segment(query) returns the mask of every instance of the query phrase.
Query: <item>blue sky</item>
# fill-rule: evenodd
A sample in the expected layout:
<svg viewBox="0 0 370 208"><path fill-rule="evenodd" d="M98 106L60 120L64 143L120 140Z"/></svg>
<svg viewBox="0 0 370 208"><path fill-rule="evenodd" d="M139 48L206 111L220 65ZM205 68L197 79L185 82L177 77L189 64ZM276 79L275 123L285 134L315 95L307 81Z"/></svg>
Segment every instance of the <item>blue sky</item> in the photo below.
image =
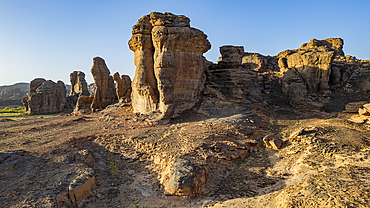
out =
<svg viewBox="0 0 370 208"><path fill-rule="evenodd" d="M112 74L118 71L121 74L128 74L132 80L135 72L133 52L129 50L128 43L131 36L132 27L141 17L154 11L185 15L190 18L192 27L200 29L207 35L213 47L205 55L209 61L216 62L219 56L219 47L223 45L243 45L246 52L256 52L266 55L274 55L287 49L296 49L313 38L322 39L333 37L339 37L345 39L344 51L346 55L352 55L362 59L370 59L370 0L285 1L270 0L246 1L204 1L198 0L176 1L163 1L159 0L149 1L138 0L130 1L107 0L103 1L49 0L0 0L0 85L11 84L18 82L29 82L35 78L41 77L54 80L61 80L69 84L69 74L73 71L85 71L87 83L92 83L93 79L90 72L93 57L98 56L104 58Z"/></svg>

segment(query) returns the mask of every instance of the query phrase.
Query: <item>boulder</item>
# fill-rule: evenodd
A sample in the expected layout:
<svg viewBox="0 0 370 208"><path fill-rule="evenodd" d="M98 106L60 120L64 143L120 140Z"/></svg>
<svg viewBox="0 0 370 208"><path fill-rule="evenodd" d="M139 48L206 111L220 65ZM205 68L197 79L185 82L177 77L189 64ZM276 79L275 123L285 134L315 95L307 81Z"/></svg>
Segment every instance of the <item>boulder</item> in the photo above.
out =
<svg viewBox="0 0 370 208"><path fill-rule="evenodd" d="M362 107L361 106L358 110L359 115L365 116L369 116L370 114L370 103L368 103L364 104Z"/></svg>
<svg viewBox="0 0 370 208"><path fill-rule="evenodd" d="M76 112L83 113L87 113L91 112L91 105L94 99L94 95L87 96L85 95L81 95L80 97L79 95L77 102L76 101L76 106L74 108L74 113L78 113Z"/></svg>
<svg viewBox="0 0 370 208"><path fill-rule="evenodd" d="M359 115L365 116L369 116L370 114L370 109L366 108L359 108L359 112L358 110Z"/></svg>
<svg viewBox="0 0 370 208"><path fill-rule="evenodd" d="M355 113L359 112L359 109L363 107L365 103L366 104L368 102L364 101L359 101L357 102L351 102L346 105L345 108L348 113Z"/></svg>
<svg viewBox="0 0 370 208"><path fill-rule="evenodd" d="M115 87L114 82L112 76L110 76L110 72L106 65L104 60L103 59L99 57L95 57L93 60L93 65L91 71L93 75L94 81L96 88L94 99L91 105L91 107L92 111L104 109L107 106L118 101Z"/></svg>
<svg viewBox="0 0 370 208"><path fill-rule="evenodd" d="M222 56L223 57L220 57L218 61L218 66L219 64L220 68L240 68L242 65L242 58L244 54L244 47L242 46L237 46L228 45L224 46L221 46L220 48L220 52Z"/></svg>
<svg viewBox="0 0 370 208"><path fill-rule="evenodd" d="M129 42L129 47L135 54L135 60L136 70L135 77L132 83L132 105L135 112L146 113L157 111L161 112L161 118L167 119L174 116L183 111L193 107L199 100L200 93L203 89L205 80L203 53L209 50L211 46L206 36L202 31L190 27L190 19L182 15L174 15L170 13L163 13L154 12L141 18L133 28L132 36Z"/></svg>
<svg viewBox="0 0 370 208"><path fill-rule="evenodd" d="M66 104L66 89L64 84L61 80L56 83L50 80L46 81L45 79L38 78L31 81L30 86L30 92L28 97L23 98L22 102L24 103L26 113L43 114L48 114L61 112L64 108Z"/></svg>
<svg viewBox="0 0 370 208"><path fill-rule="evenodd" d="M267 148L270 148L276 150L280 149L280 148L282 145L282 141L274 135L268 135L264 137L263 140Z"/></svg>
<svg viewBox="0 0 370 208"><path fill-rule="evenodd" d="M169 195L185 196L194 197L197 195L201 194L205 185L207 180L206 178L208 173L208 169L198 165L196 165L187 160L181 159L176 159L172 165L168 166L164 173L163 173L161 182L164 185L165 193Z"/></svg>
<svg viewBox="0 0 370 208"><path fill-rule="evenodd" d="M123 98L123 99L132 97L131 96L131 80L129 76L127 75L122 75L120 78L120 75L117 71L113 76L113 78L116 83L116 90L118 98L119 99Z"/></svg>

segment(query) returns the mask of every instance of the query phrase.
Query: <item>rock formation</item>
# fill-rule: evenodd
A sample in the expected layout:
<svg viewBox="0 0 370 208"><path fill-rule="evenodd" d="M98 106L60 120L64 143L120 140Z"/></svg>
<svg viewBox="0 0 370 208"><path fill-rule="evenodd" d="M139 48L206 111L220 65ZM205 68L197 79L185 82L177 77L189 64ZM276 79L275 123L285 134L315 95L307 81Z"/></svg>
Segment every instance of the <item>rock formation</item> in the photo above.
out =
<svg viewBox="0 0 370 208"><path fill-rule="evenodd" d="M159 110L164 118L168 118L194 106L199 99L199 95L203 88L205 79L204 72L204 68L203 53L209 50L211 46L206 36L202 31L190 27L189 18L181 15L177 16L169 13L163 13L154 12L141 18L133 28L132 37L129 42L130 49L135 52L135 60L136 70L135 77L132 84L132 104L135 112L148 113Z"/></svg>
<svg viewBox="0 0 370 208"><path fill-rule="evenodd" d="M334 86L340 86L348 89L351 88L354 90L370 91L370 60L358 60L357 58L350 56L346 56L344 57L336 57L333 61L331 66L332 70L330 77L330 84Z"/></svg>
<svg viewBox="0 0 370 208"><path fill-rule="evenodd" d="M76 105L78 98L83 95L87 96L91 95L90 94L88 90L87 83L85 79L85 75L83 72L79 71L73 71L70 75L71 88L68 98L67 96L67 101L66 108L69 109L73 109Z"/></svg>
<svg viewBox="0 0 370 208"><path fill-rule="evenodd" d="M332 51L334 52L334 56L344 56L343 47L344 44L343 39L339 38L330 38L322 40L311 39L309 43L305 43L301 46L300 50L309 50L314 49L320 51Z"/></svg>
<svg viewBox="0 0 370 208"><path fill-rule="evenodd" d="M89 96L90 94L88 90L87 83L85 79L85 75L83 72L79 71L73 71L70 75L71 88L70 95L70 96L77 95L78 98L80 95L84 95Z"/></svg>
<svg viewBox="0 0 370 208"><path fill-rule="evenodd" d="M166 193L170 195L187 196L193 197L201 193L202 193L204 187L206 183L206 177L209 171L208 169L198 165L196 165L187 160L181 159L176 159L172 164L168 166L162 174L161 182L164 186Z"/></svg>
<svg viewBox="0 0 370 208"><path fill-rule="evenodd" d="M324 106L323 103L307 98L310 96L318 94L316 93L326 94L330 93L329 88L329 83L331 72L331 65L335 56L339 56L343 55L342 47L343 43L342 39L336 38L333 38L320 41L313 39L309 43L303 44L298 50L288 50L278 54L280 71L285 73L281 81L284 94L285 92L291 99L291 103L293 106L316 110L324 110Z"/></svg>
<svg viewBox="0 0 370 208"><path fill-rule="evenodd" d="M222 56L219 58L218 63L221 69L222 68L240 68L242 63L242 58L244 54L244 47L242 46L234 46L229 45L225 46L221 46L220 48L220 52Z"/></svg>
<svg viewBox="0 0 370 208"><path fill-rule="evenodd" d="M95 83L92 83L88 85L88 90L90 94L90 95L94 95L96 90L96 88Z"/></svg>
<svg viewBox="0 0 370 208"><path fill-rule="evenodd" d="M83 113L87 113L91 112L91 105L94 99L94 95L86 96L87 95L82 95L80 96L79 96L75 106L74 109L74 113L78 113L76 112Z"/></svg>
<svg viewBox="0 0 370 208"><path fill-rule="evenodd" d="M38 78L31 81L30 86L30 92L28 97L23 98L22 102L24 103L26 113L43 114L57 113L63 110L66 103L66 89L64 83L60 81L56 83L50 80L46 81L46 79Z"/></svg>
<svg viewBox="0 0 370 208"><path fill-rule="evenodd" d="M114 81L116 81L116 90L118 98L119 99L124 98L122 99L126 99L126 98L130 99L131 95L131 80L129 76L127 75L122 75L120 78L120 75L117 71L113 76Z"/></svg>
<svg viewBox="0 0 370 208"><path fill-rule="evenodd" d="M227 98L228 101L233 101L237 103L249 104L258 102L261 98L261 89L259 85L263 76L259 77L259 74L255 71L249 68L242 67L242 60L244 53L244 48L241 46L223 46L219 48L222 55L219 59L218 64L210 64L206 71L207 78L206 89L203 94L212 96L210 94L212 90L222 93L223 96Z"/></svg>
<svg viewBox="0 0 370 208"><path fill-rule="evenodd" d="M243 68L247 68L253 70L257 72L264 72L267 68L268 64L267 59L263 56L257 53L244 53L244 55L242 58L242 64Z"/></svg>
<svg viewBox="0 0 370 208"><path fill-rule="evenodd" d="M110 76L110 72L106 65L104 60L103 59L99 57L95 57L93 60L93 65L91 71L93 75L96 88L95 95L94 99L91 105L91 109L94 111L97 109L102 110L100 109L104 109L107 106L117 101L117 96L114 83L112 76Z"/></svg>

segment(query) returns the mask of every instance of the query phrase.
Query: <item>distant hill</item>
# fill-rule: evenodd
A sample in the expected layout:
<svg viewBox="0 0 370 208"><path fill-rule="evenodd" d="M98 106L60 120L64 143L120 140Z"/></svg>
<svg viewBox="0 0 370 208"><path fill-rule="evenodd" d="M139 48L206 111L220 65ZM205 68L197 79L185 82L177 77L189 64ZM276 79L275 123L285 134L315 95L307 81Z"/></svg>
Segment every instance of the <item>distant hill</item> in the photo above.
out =
<svg viewBox="0 0 370 208"><path fill-rule="evenodd" d="M0 100L22 100L23 97L27 96L27 95L29 91L29 83L15 83L17 84L0 86Z"/></svg>
<svg viewBox="0 0 370 208"><path fill-rule="evenodd" d="M27 96L29 92L29 83L15 83L17 84L10 85L6 85L0 86L0 101L21 101L23 97ZM65 84L67 92L66 95L67 95L70 93L71 85Z"/></svg>
<svg viewBox="0 0 370 208"><path fill-rule="evenodd" d="M7 89L11 89L18 88L23 91L24 90L28 90L29 88L29 83L25 83L21 82L23 83L16 83L12 85L6 85L0 86L0 93L5 90Z"/></svg>
<svg viewBox="0 0 370 208"><path fill-rule="evenodd" d="M0 86L0 108L4 107L17 106L22 106L21 100L28 95L29 91L29 83L15 83L17 84L10 85L6 85ZM88 87L90 94L95 94L95 87L94 83L88 85ZM70 92L71 88L71 85L67 84L65 85L67 91L66 96L68 96Z"/></svg>

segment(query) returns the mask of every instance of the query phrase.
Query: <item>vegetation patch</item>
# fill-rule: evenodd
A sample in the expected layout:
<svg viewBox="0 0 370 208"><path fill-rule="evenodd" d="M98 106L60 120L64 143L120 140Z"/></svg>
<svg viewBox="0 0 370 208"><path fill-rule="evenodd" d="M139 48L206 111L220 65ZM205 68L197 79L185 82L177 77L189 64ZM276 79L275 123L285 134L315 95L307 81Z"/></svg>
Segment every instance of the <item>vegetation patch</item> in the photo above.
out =
<svg viewBox="0 0 370 208"><path fill-rule="evenodd" d="M17 115L24 114L25 112L25 111L24 107L16 107L12 108L7 107L0 109L0 115Z"/></svg>

